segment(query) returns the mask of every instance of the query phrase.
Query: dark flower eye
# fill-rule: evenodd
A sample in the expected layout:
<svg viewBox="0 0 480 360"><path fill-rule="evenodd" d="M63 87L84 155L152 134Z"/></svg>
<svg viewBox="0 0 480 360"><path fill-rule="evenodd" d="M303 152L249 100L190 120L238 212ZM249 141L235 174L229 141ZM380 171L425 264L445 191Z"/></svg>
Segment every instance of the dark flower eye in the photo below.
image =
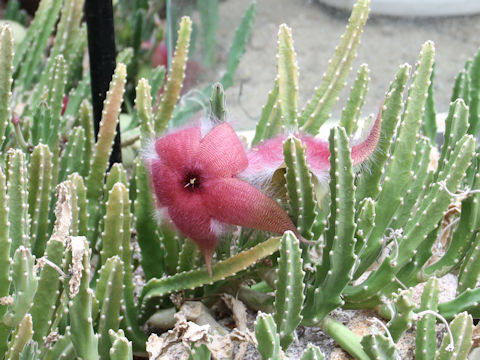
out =
<svg viewBox="0 0 480 360"><path fill-rule="evenodd" d="M198 190L200 188L202 181L202 179L199 171L198 171L192 170L194 171L188 171L185 175L182 181L182 186L183 184L184 188L191 192Z"/></svg>

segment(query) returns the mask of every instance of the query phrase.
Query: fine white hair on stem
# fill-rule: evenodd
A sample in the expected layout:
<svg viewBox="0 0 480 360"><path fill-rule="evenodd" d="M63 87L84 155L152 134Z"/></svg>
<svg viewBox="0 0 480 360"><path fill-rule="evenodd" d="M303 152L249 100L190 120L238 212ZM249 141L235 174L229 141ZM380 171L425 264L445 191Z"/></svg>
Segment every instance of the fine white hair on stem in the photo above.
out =
<svg viewBox="0 0 480 360"><path fill-rule="evenodd" d="M448 352L453 352L455 348L454 339L454 338L449 325L447 321L443 316L436 312L431 310L425 310L414 315L414 319L417 320L426 315L432 315L434 316L442 322L446 327L450 340L450 342L445 349Z"/></svg>
<svg viewBox="0 0 480 360"><path fill-rule="evenodd" d="M446 181L441 181L437 184L441 185L439 186L444 189L450 196L457 198L464 198L477 193L480 193L480 189L472 190L467 187L466 188L466 189L457 194L458 193L453 193L449 190L447 186Z"/></svg>
<svg viewBox="0 0 480 360"><path fill-rule="evenodd" d="M377 318L373 317L373 318L367 320L370 322L374 324L378 324L385 332L387 336L391 341L393 343L395 343L388 328L382 321Z"/></svg>
<svg viewBox="0 0 480 360"><path fill-rule="evenodd" d="M201 137L203 138L214 128L216 124L208 117L206 116L202 116L200 120L200 125Z"/></svg>
<svg viewBox="0 0 480 360"><path fill-rule="evenodd" d="M280 169L276 167L269 167L265 166L261 171L252 172L247 169L243 172L238 175L239 178L259 189L265 192L267 192L272 179L275 172Z"/></svg>
<svg viewBox="0 0 480 360"><path fill-rule="evenodd" d="M395 249L395 255L393 259L392 260L392 264L396 264L397 258L398 260L399 249L398 238L402 237L403 231L404 230L400 229L387 228L387 231L391 231L389 236L385 238L385 242L392 241L394 245Z"/></svg>
<svg viewBox="0 0 480 360"><path fill-rule="evenodd" d="M155 149L155 139L149 139L146 143L146 145L141 149L140 153L141 157L145 163L150 164L154 161L159 160L160 160L160 158L156 150Z"/></svg>
<svg viewBox="0 0 480 360"><path fill-rule="evenodd" d="M155 211L155 217L160 224L168 222L172 221L168 213L168 208L166 207L157 207Z"/></svg>
<svg viewBox="0 0 480 360"><path fill-rule="evenodd" d="M369 321L369 322L380 325L380 327L382 327L391 343L394 344L396 344L395 343L387 326L380 320L376 318L372 318L367 320ZM396 351L395 354L395 358L398 360L400 360L401 359L398 353Z"/></svg>
<svg viewBox="0 0 480 360"><path fill-rule="evenodd" d="M198 98L200 98L203 103L201 104L203 109L207 109L207 104L209 99L208 97L204 92L199 90L200 89L193 88L186 92L182 99L184 99L188 101L199 101Z"/></svg>
<svg viewBox="0 0 480 360"><path fill-rule="evenodd" d="M326 171L319 171L311 170L313 174L319 183L320 184L324 186L328 186L329 176L329 172L325 170Z"/></svg>
<svg viewBox="0 0 480 360"><path fill-rule="evenodd" d="M408 290L408 288L400 279L399 280L397 276L394 276L394 280L405 290Z"/></svg>
<svg viewBox="0 0 480 360"><path fill-rule="evenodd" d="M207 115L209 110L209 107L205 104L209 104L208 97L201 91L197 89L191 89L181 97L180 104L185 106L188 102L193 102L197 104L202 110L201 110L203 115Z"/></svg>
<svg viewBox="0 0 480 360"><path fill-rule="evenodd" d="M70 275L66 274L60 267L51 261L45 256L43 257L38 259L37 262L36 267L41 268L45 265L47 265L49 266L59 273L63 279L67 279L70 278Z"/></svg>
<svg viewBox="0 0 480 360"><path fill-rule="evenodd" d="M383 235L381 245L382 245L381 250L375 261L375 263L370 266L369 269L373 269L377 266L381 264L386 257L391 255L393 250L395 250L395 254L391 260L391 264L393 265L396 263L398 256L398 252L399 247L398 240L402 235L404 230L398 229L387 228L386 231L390 231L389 235ZM403 286L405 285L398 282Z"/></svg>

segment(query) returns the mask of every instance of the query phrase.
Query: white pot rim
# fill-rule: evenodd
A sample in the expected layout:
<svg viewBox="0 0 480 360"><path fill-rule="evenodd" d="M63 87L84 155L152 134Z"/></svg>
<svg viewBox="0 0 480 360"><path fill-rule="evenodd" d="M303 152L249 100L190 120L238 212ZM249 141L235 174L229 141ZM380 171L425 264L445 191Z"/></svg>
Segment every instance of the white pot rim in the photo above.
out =
<svg viewBox="0 0 480 360"><path fill-rule="evenodd" d="M395 16L424 17L452 16L480 14L480 0L371 0L371 10L372 14ZM333 7L351 10L356 0L317 0Z"/></svg>

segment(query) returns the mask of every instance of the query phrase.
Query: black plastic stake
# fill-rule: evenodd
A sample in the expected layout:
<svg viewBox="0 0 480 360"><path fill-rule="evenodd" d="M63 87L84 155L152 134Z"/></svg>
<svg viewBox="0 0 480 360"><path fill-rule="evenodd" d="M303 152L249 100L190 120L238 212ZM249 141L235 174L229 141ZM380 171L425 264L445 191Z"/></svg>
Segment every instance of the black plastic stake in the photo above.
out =
<svg viewBox="0 0 480 360"><path fill-rule="evenodd" d="M103 105L116 65L116 54L112 0L85 0L85 15L87 24L89 57L90 61L91 87L94 118L95 137L97 138L102 115ZM112 151L110 158L110 165L117 162L121 162L121 145L120 128L117 124L116 134Z"/></svg>

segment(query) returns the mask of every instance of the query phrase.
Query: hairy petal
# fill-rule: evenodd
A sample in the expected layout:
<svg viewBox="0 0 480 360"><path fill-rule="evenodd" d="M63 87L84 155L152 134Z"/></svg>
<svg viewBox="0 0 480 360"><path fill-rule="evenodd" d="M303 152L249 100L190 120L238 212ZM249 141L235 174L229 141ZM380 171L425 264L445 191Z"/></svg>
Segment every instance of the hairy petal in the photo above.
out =
<svg viewBox="0 0 480 360"><path fill-rule="evenodd" d="M283 142L285 139L284 135L265 141L250 150L247 155L248 159L248 167L239 175L245 180L253 184L261 184L270 181L275 171L280 168L284 161L283 154Z"/></svg>
<svg viewBox="0 0 480 360"><path fill-rule="evenodd" d="M241 175L242 178L253 184L263 184L270 181L275 171L281 167L284 162L283 153L283 143L287 137L285 136L280 136L266 141L253 148L248 154L248 167ZM330 155L327 142L310 136L300 135L299 137L306 146L306 153L307 161L313 173L319 178L323 178L330 167L329 160Z"/></svg>
<svg viewBox="0 0 480 360"><path fill-rule="evenodd" d="M217 236L211 231L211 219L203 203L203 199L201 194L188 194L190 195L185 197L185 201L178 201L173 205L168 207L168 213L171 219L178 229L196 243L203 255L209 272L211 271L211 261L213 257L218 240Z"/></svg>
<svg viewBox="0 0 480 360"><path fill-rule="evenodd" d="M248 153L248 168L239 175L247 181L254 184L270 181L275 171L282 166L284 161L283 156L283 143L287 136L278 136L278 137L268 140L251 149ZM306 159L312 171L319 179L324 178L330 167L329 159L330 155L328 142L322 140L311 136L300 134L299 137L306 146ZM354 167L366 160L371 156L377 145L380 137L381 127L381 109L367 138L362 142L356 145L351 148L351 154Z"/></svg>
<svg viewBox="0 0 480 360"><path fill-rule="evenodd" d="M203 170L211 176L226 177L231 177L242 171L247 167L248 163L247 157L243 146L232 127L228 124L224 122L211 130L201 141L197 159L201 162Z"/></svg>
<svg viewBox="0 0 480 360"><path fill-rule="evenodd" d="M158 201L161 206L169 206L174 204L177 193L183 189L180 188L181 180L180 175L174 170L168 167L160 160L157 160L152 162L150 166L151 172L151 181Z"/></svg>
<svg viewBox="0 0 480 360"><path fill-rule="evenodd" d="M226 178L209 182L205 189L204 198L204 205L211 217L221 222L281 234L289 229L297 233L295 226L287 214L280 205L253 186L244 181L234 178Z"/></svg>
<svg viewBox="0 0 480 360"><path fill-rule="evenodd" d="M191 194L186 201L178 201L173 205L168 207L168 214L179 230L184 234L194 240L197 238L204 238L209 237L211 232L210 227L210 217L205 207L204 207L201 195Z"/></svg>
<svg viewBox="0 0 480 360"><path fill-rule="evenodd" d="M374 124L367 138L362 142L352 147L351 152L352 161L354 166L359 164L366 160L371 156L375 149L378 143L380 137L381 129L381 122L383 103L382 105Z"/></svg>
<svg viewBox="0 0 480 360"><path fill-rule="evenodd" d="M317 177L321 177L321 174L325 174L330 168L330 161L329 163L330 152L328 147L328 143L320 139L309 136L304 136L300 138L306 146L306 156L307 162L310 167L312 171Z"/></svg>
<svg viewBox="0 0 480 360"><path fill-rule="evenodd" d="M192 127L173 132L155 141L155 149L160 158L166 166L179 170L190 167L196 162L198 150L200 146L201 135L199 127Z"/></svg>

